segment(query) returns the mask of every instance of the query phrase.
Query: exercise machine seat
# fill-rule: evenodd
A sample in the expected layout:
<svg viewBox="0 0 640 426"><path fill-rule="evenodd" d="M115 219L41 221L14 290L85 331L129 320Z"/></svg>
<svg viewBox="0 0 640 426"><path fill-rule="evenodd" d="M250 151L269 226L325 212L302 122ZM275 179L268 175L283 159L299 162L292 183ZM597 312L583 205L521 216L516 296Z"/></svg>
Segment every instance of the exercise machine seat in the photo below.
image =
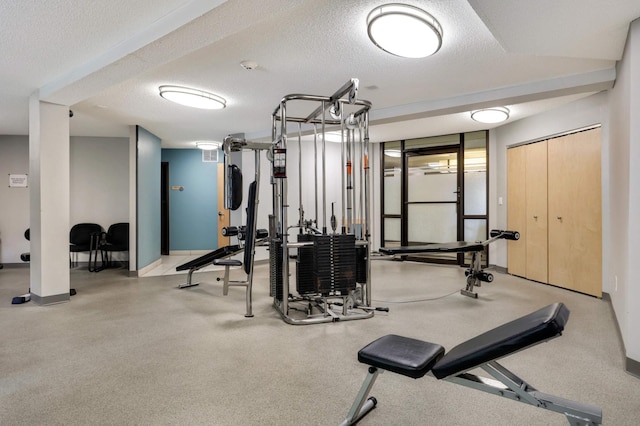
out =
<svg viewBox="0 0 640 426"><path fill-rule="evenodd" d="M441 379L503 357L535 344L555 337L561 334L569 318L569 310L563 303L555 303L493 329L464 342L453 348L433 366L432 373L436 378Z"/></svg>
<svg viewBox="0 0 640 426"><path fill-rule="evenodd" d="M215 259L213 262L214 265L221 266L238 266L236 267L242 266L242 261L235 259Z"/></svg>
<svg viewBox="0 0 640 426"><path fill-rule="evenodd" d="M358 360L362 363L375 367L390 371L416 379L422 377L430 371L433 366L444 354L444 348L440 345L391 334L384 336L372 342L358 352Z"/></svg>

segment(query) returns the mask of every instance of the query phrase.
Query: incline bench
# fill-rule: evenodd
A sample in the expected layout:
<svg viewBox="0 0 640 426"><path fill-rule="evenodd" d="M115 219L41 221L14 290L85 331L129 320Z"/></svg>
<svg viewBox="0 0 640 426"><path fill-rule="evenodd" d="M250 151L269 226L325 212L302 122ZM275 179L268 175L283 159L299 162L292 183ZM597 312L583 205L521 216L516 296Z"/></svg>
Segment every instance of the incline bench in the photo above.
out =
<svg viewBox="0 0 640 426"><path fill-rule="evenodd" d="M561 303L555 303L532 313L488 331L457 346L447 353L441 345L396 335L386 335L372 342L359 351L357 360L369 366L368 374L346 418L339 426L353 425L377 405L376 399L368 396L381 369L417 379L431 372L435 377L538 407L564 414L571 425L600 425L602 421L602 410L597 407L568 400L540 392L501 365L496 360L539 343L560 336L569 317L569 310ZM491 375L493 379L481 377L468 372L475 368L480 368Z"/></svg>

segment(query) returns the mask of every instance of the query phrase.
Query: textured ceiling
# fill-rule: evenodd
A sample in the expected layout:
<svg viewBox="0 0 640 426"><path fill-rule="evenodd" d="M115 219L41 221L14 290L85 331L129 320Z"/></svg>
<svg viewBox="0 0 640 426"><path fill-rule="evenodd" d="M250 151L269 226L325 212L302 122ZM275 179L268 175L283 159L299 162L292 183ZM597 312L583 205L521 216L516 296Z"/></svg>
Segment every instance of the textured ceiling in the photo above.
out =
<svg viewBox="0 0 640 426"><path fill-rule="evenodd" d="M630 21L640 16L640 1L566 0L510 1L496 0L406 1L431 12L444 28L443 46L436 55L422 59L405 59L386 54L369 41L364 24L367 14L380 0L294 0L134 0L51 0L45 1L0 1L0 134L28 134L28 97L37 90L42 100L71 106L75 114L70 123L71 135L128 137L128 125L140 124L161 138L165 147L193 147L195 140L223 138L227 134L242 132L255 139L270 135L270 114L284 95L294 93L329 95L353 77L360 79L359 97L373 102L371 135L373 141L475 130L487 128L469 120L468 110L482 106L507 105L512 111L511 122L610 87L615 77L615 62L621 57ZM158 96L158 85L175 84L205 89L222 96L229 102L223 111L197 110L170 103ZM239 66L242 60L256 61L260 66L248 72Z"/></svg>

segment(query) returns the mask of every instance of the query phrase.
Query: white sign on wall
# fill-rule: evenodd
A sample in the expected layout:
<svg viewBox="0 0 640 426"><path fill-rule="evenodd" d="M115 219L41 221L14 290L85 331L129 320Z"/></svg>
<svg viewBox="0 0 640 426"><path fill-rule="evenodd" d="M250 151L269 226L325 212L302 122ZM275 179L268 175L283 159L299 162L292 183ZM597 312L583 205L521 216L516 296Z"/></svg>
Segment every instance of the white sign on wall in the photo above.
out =
<svg viewBox="0 0 640 426"><path fill-rule="evenodd" d="M28 187L28 175L26 174L9 174L9 187L15 187L24 188Z"/></svg>

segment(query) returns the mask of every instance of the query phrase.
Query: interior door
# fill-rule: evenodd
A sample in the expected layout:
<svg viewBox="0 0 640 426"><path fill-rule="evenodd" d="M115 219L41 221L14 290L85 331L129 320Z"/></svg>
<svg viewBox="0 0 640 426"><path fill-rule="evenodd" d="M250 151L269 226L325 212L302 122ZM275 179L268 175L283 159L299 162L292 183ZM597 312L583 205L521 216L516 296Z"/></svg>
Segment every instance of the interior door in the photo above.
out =
<svg viewBox="0 0 640 426"><path fill-rule="evenodd" d="M526 247L526 278L544 283L548 282L548 242L547 235L548 231L547 196L547 141L526 145L526 237L525 241Z"/></svg>
<svg viewBox="0 0 640 426"><path fill-rule="evenodd" d="M599 297L602 295L602 260L601 173L600 128L548 140L549 216L549 283Z"/></svg>
<svg viewBox="0 0 640 426"><path fill-rule="evenodd" d="M222 228L230 226L230 215L229 210L225 209L224 202L224 178L225 174L224 163L218 163L217 176L217 191L218 195L217 199L218 217L218 248L230 245L230 238L222 235Z"/></svg>
<svg viewBox="0 0 640 426"><path fill-rule="evenodd" d="M526 145L507 149L507 229L521 232L523 238L516 241L507 241L507 246L508 272L514 275L525 277L526 273L526 213Z"/></svg>
<svg viewBox="0 0 640 426"><path fill-rule="evenodd" d="M458 172L458 149L449 147L434 150L406 153L406 214L403 215L406 221L403 245L420 245L458 241L460 236L459 223L460 186ZM457 253L429 253L420 256L420 258L434 261L457 262Z"/></svg>

